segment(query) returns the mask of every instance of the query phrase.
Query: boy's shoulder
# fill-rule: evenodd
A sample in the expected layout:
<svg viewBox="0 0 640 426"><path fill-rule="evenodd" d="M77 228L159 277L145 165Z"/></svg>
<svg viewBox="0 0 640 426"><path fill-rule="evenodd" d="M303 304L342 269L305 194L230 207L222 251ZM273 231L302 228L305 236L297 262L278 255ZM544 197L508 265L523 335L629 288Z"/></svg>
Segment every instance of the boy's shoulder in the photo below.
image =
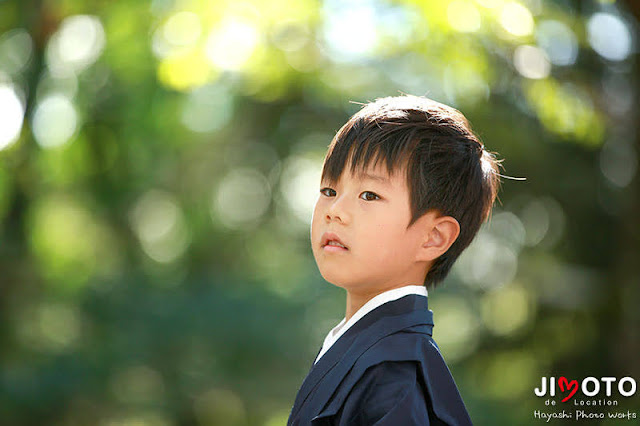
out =
<svg viewBox="0 0 640 426"><path fill-rule="evenodd" d="M430 324L418 324L394 332L385 336L377 341L365 351L356 363L376 363L377 361L406 360L421 360L424 353L435 351L440 354L439 348L431 335L432 327Z"/></svg>
<svg viewBox="0 0 640 426"><path fill-rule="evenodd" d="M358 358L349 374L349 379L357 381L373 367L383 364L389 365L394 362L414 362L418 367L416 371L425 380L435 374L439 377L451 376L449 369L434 339L424 328L418 325L388 335L382 338L369 348Z"/></svg>
<svg viewBox="0 0 640 426"><path fill-rule="evenodd" d="M427 399L429 414L449 424L472 424L456 385L436 343L430 335L430 329L417 325L384 336L364 351L355 362L336 390L335 394L317 417L329 417L349 410L350 405L356 406L364 414L375 416L366 406L375 411L392 412L398 407Z"/></svg>

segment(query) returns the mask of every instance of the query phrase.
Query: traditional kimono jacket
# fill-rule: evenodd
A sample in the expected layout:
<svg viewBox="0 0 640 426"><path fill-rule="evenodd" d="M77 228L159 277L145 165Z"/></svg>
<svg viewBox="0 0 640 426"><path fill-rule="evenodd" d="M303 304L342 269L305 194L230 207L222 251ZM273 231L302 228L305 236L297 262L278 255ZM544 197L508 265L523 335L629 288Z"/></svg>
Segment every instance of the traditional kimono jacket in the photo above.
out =
<svg viewBox="0 0 640 426"><path fill-rule="evenodd" d="M428 309L427 297L415 294L410 294L385 303L367 313L342 334L312 367L299 390L286 426L328 425L355 426L470 425L471 421L453 378L432 336L433 312Z"/></svg>

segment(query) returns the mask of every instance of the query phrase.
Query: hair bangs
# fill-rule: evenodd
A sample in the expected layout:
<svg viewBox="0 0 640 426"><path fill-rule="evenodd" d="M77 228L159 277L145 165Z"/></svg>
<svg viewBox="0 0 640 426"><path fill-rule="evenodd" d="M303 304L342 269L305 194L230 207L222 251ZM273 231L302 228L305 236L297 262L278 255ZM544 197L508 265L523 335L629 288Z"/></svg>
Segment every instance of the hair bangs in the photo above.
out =
<svg viewBox="0 0 640 426"><path fill-rule="evenodd" d="M414 132L408 132L404 129L398 128L396 132L389 132L389 128L381 128L376 125L368 126L364 123L356 121L353 125L346 125L337 133L328 150L324 163L321 179L332 185L336 185L345 169L354 177L361 178L367 171L368 167L376 167L381 162L386 169L388 175L392 176L406 166L411 156L410 154L416 144L412 137ZM354 129L365 127L359 133Z"/></svg>

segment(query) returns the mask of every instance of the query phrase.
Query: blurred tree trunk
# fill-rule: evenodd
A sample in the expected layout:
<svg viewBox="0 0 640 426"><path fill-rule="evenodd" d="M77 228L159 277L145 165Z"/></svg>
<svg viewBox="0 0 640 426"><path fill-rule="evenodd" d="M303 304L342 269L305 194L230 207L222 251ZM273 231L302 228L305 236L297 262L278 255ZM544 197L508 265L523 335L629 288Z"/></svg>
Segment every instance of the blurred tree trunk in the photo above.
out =
<svg viewBox="0 0 640 426"><path fill-rule="evenodd" d="M611 288L619 288L618 300L621 310L617 315L621 322L618 335L612 336L616 350L614 354L616 364L620 369L621 373L635 377L640 376L640 363L637 358L640 351L640 311L637 306L640 301L640 273L639 269L640 253L640 192L638 170L636 175L626 189L626 207L619 223L619 255L612 277L616 286ZM640 22L640 3L636 0L628 0L624 2L628 11ZM640 151L640 132L637 125L637 117L632 117L631 125L635 127L635 148L636 156ZM633 83L637 92L640 87L640 74L636 63ZM639 104L636 98L632 114L638 115Z"/></svg>
<svg viewBox="0 0 640 426"><path fill-rule="evenodd" d="M42 0L31 0L20 3L17 27L26 28L33 38L33 49L31 62L25 77L26 98L23 128L15 161L11 166L12 173L14 177L5 225L3 257L0 261L0 269L2 276L0 283L0 361L4 354L11 352L12 346L6 340L10 334L10 304L14 302L14 292L24 291L27 286L37 286L36 268L30 263L32 259L28 246L28 233L26 217L30 201L28 194L29 178L34 174L30 169L34 167L33 157L36 149L35 143L27 126L35 104L36 90L44 65L44 56L47 40L56 29L59 22L43 4Z"/></svg>

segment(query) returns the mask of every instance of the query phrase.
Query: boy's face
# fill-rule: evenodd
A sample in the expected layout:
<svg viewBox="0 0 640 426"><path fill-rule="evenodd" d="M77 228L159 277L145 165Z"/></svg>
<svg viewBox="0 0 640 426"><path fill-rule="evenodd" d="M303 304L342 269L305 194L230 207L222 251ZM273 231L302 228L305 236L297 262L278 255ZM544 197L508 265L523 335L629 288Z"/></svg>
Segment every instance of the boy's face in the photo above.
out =
<svg viewBox="0 0 640 426"><path fill-rule="evenodd" d="M389 177L385 168L379 164L375 167L369 166L365 173L384 179L380 180L364 177L360 179L351 175L347 167L335 187L331 187L325 182L321 182L320 191L314 210L311 228L311 239L313 254L324 279L355 294L376 294L389 289L409 285L423 285L427 263L420 255L420 249L434 215L426 214L407 229L411 217L409 191L405 179L406 167ZM323 245L323 236L328 232L335 233L347 249Z"/></svg>

